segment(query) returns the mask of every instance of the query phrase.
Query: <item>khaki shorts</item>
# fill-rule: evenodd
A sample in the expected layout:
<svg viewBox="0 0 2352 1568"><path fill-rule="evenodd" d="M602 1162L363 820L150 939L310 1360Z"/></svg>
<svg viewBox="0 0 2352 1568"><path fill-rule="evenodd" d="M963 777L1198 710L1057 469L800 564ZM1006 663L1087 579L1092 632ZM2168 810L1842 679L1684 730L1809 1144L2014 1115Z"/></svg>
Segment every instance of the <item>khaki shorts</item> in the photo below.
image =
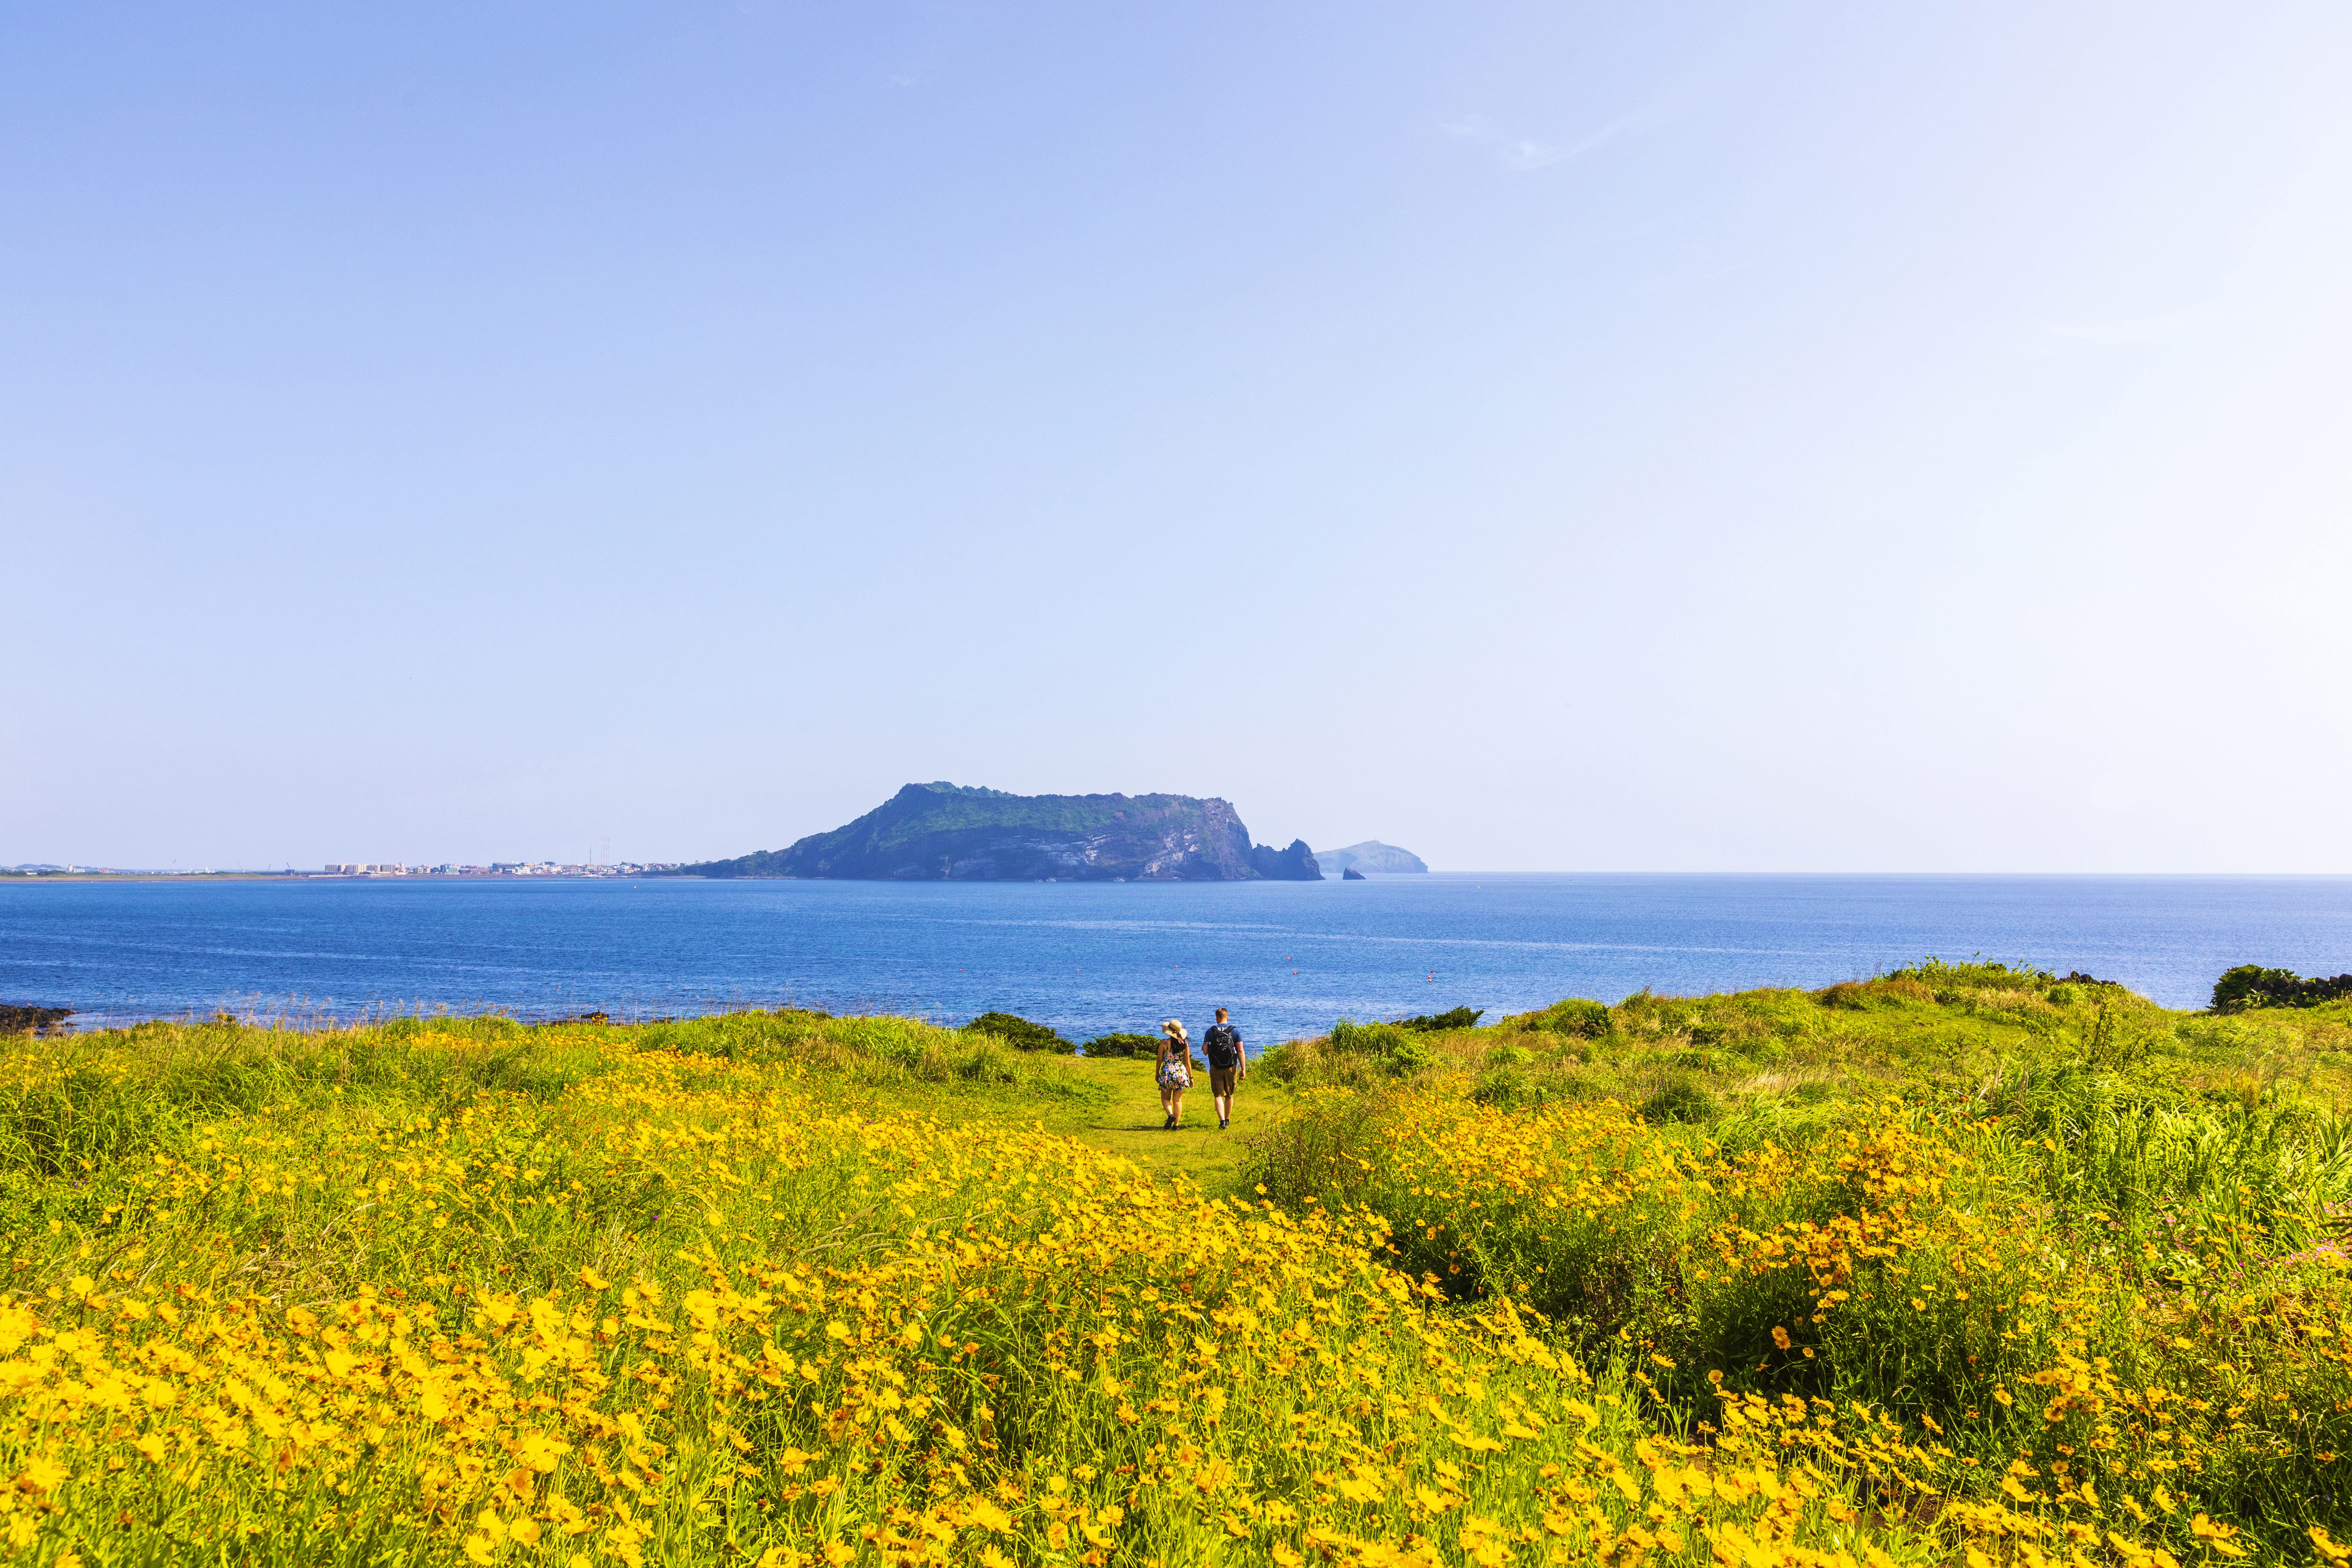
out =
<svg viewBox="0 0 2352 1568"><path fill-rule="evenodd" d="M1239 1065L1230 1068L1211 1067L1210 1071L1210 1082L1213 1096L1230 1097L1234 1094L1240 1073Z"/></svg>

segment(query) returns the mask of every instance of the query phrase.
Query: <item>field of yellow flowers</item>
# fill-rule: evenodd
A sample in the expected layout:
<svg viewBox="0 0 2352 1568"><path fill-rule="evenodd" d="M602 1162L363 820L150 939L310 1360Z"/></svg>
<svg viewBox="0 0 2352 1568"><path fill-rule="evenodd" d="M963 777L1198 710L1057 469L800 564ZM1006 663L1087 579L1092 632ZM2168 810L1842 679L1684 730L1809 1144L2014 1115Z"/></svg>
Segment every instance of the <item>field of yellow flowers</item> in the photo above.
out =
<svg viewBox="0 0 2352 1568"><path fill-rule="evenodd" d="M1779 1132L1646 1116L1615 1097L1497 1096L1496 1071L1527 1072L1554 1037L1522 1022L1444 1039L1432 1059L1360 1083L1309 1083L1240 1192L1210 1194L1045 1124L1096 1089L1078 1068L906 1020L745 1015L684 1026L434 1020L310 1034L217 1023L0 1044L0 1205L12 1258L0 1310L0 1548L22 1563L2158 1563L2347 1560L2338 1443L2352 1438L2346 1297L2327 1211L2342 1173L2281 1131L2199 1191L2095 1223L2063 1195L2083 1141L2054 1126L2037 1162L1996 1111L1870 1097L1820 1102Z"/></svg>
<svg viewBox="0 0 2352 1568"><path fill-rule="evenodd" d="M1285 1205L1371 1215L1391 1228L1391 1262L1466 1302L1508 1297L1544 1320L1552 1343L1584 1360L1630 1347L1637 1381L1714 1442L1738 1399L1864 1415L1906 1447L1907 1459L1881 1504L1934 1519L1964 1553L2069 1552L2342 1562L2332 1534L2352 1531L2352 1296L2344 1244L2352 1223L2352 1144L2336 1083L2352 1044L2345 1009L2240 1020L2168 1013L2117 989L2000 968L1931 964L1864 986L1559 1008L1438 1042L1432 1065L1385 1077L1316 1041L1292 1050L1323 1086L1262 1153L1260 1178ZM1373 1063L1395 1044L1366 1030L1357 1054Z"/></svg>

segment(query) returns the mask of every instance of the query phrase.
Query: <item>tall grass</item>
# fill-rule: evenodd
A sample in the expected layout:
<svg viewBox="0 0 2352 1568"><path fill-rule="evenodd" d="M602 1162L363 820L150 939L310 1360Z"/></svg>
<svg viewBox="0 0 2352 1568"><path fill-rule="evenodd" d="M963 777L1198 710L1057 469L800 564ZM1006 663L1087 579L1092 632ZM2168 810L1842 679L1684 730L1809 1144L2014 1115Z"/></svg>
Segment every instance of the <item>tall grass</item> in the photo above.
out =
<svg viewBox="0 0 2352 1568"><path fill-rule="evenodd" d="M1337 1071L1255 1150L1255 1180L1290 1206L1359 1206L1390 1224L1391 1257L1466 1302L1509 1299L1544 1315L1592 1366L1636 1346L1659 1359L1652 1384L1689 1422L1706 1424L1725 1393L1875 1408L2020 1500L2096 1512L2119 1507L2183 1551L2211 1548L2190 1526L2200 1510L2281 1549L2352 1525L2352 1303L2343 1245L2352 1213L2352 1139L2314 1072L2200 1047L2198 1026L2115 990L1998 968L1930 964L1878 981L1794 993L1565 1006L1452 1041L1446 1057L1405 1085L1353 1092ZM1790 1093L1799 1064L1836 1086L1824 1095ZM1328 1059L1328 1039L1300 1053L1308 1064Z"/></svg>
<svg viewBox="0 0 2352 1568"><path fill-rule="evenodd" d="M15 1070L0 1077L0 1165L55 1175L141 1155L205 1119L322 1097L339 1103L381 1103L442 1116L485 1095L509 1092L545 1101L615 1065L625 1049L677 1051L735 1060L792 1063L845 1085L872 1089L919 1084L999 1089L1063 1099L1090 1099L1100 1089L982 1033L950 1030L904 1017L833 1018L812 1013L751 1011L628 1028L526 1026L507 1017L416 1018L322 1031L245 1026L226 1018L198 1024L152 1023L120 1031L58 1037L18 1047Z"/></svg>
<svg viewBox="0 0 2352 1568"><path fill-rule="evenodd" d="M316 1034L203 1024L0 1046L0 1218L10 1251L0 1335L0 1553L44 1568L128 1563L628 1564L1170 1563L2145 1563L2332 1553L2352 1495L2352 1306L2339 1240L2352 1204L2323 1009L2285 1035L2259 1016L2222 1037L2103 987L1984 966L1929 966L1839 990L1567 1005L1485 1029L1352 1028L1282 1052L1298 1107L1255 1148L1250 1196L1220 1202L1031 1122L1041 1099L1096 1093L1078 1066L915 1021L761 1012L640 1026L423 1019Z"/></svg>
<svg viewBox="0 0 2352 1568"><path fill-rule="evenodd" d="M53 1217L14 1224L15 1273L0 1318L0 1547L31 1563L1507 1563L1571 1537L1625 1556L1691 1560L1746 1542L1755 1561L1848 1547L1873 1482L1851 1466L1799 1495L1770 1447L1726 1445L1702 1472L1619 1368L1597 1384L1507 1302L1463 1312L1383 1259L1383 1230L1367 1216L1206 1200L1112 1155L997 1119L943 1124L937 1095L900 1110L825 1098L845 1086L831 1051L866 1038L877 1060L919 1059L919 1029L829 1030L769 1018L629 1034L591 1027L531 1033L568 1070L501 1086L464 1075L513 1044L504 1032L233 1042L190 1031L121 1039L110 1087L197 1083L226 1061L236 1096L168 1101L176 1142L57 1173L22 1165L4 1176L15 1195L54 1195ZM1922 1562L1940 1542L1896 1523L1872 1535L1879 1551ZM331 1067L366 1059L379 1068L365 1093ZM63 1082L48 1064L19 1056L7 1068ZM106 1041L63 1075L105 1068Z"/></svg>

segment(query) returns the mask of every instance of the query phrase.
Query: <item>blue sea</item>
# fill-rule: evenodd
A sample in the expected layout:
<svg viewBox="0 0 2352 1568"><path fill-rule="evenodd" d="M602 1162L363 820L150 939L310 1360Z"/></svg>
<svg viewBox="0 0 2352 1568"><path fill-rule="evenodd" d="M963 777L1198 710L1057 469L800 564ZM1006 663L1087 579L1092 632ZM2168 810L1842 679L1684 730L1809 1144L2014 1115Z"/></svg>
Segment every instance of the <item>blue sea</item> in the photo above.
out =
<svg viewBox="0 0 2352 1568"><path fill-rule="evenodd" d="M1221 1004L1261 1041L1320 1032L1339 1017L1364 1019L1472 1006L1496 1016L1576 994L1613 1001L1640 989L1680 994L1763 985L1822 986L1934 956L1990 958L2117 980L2171 1006L2203 1005L2222 970L2248 961L2328 975L2352 969L2352 878L1432 875L1317 883L900 883L646 879L0 883L0 1001L74 1007L80 1026L215 1013L310 1020L443 1008L550 1017L601 1009L618 1020L755 1005L908 1014L952 1023L1002 1008L1083 1037L1183 1017L1199 1028Z"/></svg>

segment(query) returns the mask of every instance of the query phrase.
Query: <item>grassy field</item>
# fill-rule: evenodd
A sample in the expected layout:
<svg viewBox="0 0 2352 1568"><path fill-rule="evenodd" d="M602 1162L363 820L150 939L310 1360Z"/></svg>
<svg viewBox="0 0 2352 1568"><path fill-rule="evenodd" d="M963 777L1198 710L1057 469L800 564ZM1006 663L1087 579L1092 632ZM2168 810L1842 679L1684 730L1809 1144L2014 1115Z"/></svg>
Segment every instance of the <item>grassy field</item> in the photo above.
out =
<svg viewBox="0 0 2352 1568"><path fill-rule="evenodd" d="M1570 1004L1476 1029L1347 1025L1262 1062L1226 1134L1195 1090L1183 1131L1163 1132L1149 1062L1060 1058L908 1020L758 1013L635 1027L432 1019L309 1035L215 1022L0 1044L0 1207L12 1268L0 1314L0 1550L26 1563L1057 1563L2343 1562L2352 1528L2352 1301L2343 1243L2352 1207L2352 1009L2340 1003L2222 1016L2173 1013L2095 981L1936 963L1827 992Z"/></svg>

